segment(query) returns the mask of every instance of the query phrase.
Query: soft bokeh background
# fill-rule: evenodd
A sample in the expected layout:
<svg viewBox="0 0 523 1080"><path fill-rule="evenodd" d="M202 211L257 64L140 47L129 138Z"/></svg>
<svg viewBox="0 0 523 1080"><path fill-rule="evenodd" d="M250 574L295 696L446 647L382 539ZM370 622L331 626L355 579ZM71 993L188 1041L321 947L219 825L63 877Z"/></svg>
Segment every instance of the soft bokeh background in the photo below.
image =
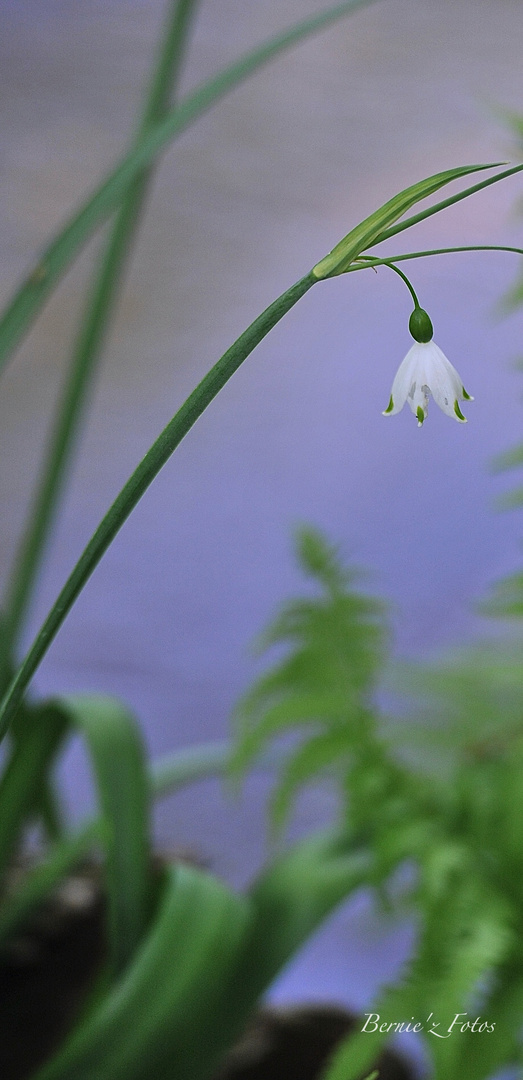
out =
<svg viewBox="0 0 523 1080"><path fill-rule="evenodd" d="M433 407L422 431L409 412L383 419L394 373L408 346L409 294L389 270L354 275L317 286L269 336L201 419L146 496L95 574L35 680L40 691L94 690L121 695L141 717L151 754L227 734L232 705L256 672L247 647L283 598L302 587L292 556L291 529L303 520L321 527L355 563L370 569L369 586L392 601L396 652L415 656L471 636L480 624L471 607L495 577L518 566L521 525L518 516L493 514L493 499L508 483L488 474L490 458L521 437L520 376L512 369L521 352L522 315L499 321L494 307L517 273L517 256L475 253L409 264L420 301L431 313L437 339L477 400L467 406L468 426L455 424ZM92 404L31 622L34 631L93 529L128 474L198 379L260 310L325 254L353 224L403 187L444 167L514 157L513 140L497 114L500 105L523 110L522 9L517 0L380 0L278 59L217 106L169 150L161 165ZM45 241L119 156L132 129L164 10L164 0L5 0L0 15L0 106L2 117L0 287L5 299ZM34 472L70 347L83 289L97 248L97 240L66 279L4 377L1 404L1 571L5 573L20 530ZM388 977L408 945L410 929L383 924L362 897L339 916L279 985L278 996L335 997L363 1007L380 977ZM254 777L237 803L211 781L162 806L156 822L160 844L190 847L230 880L242 885L259 865L265 850L262 809L266 780ZM182 84L186 90L268 35L327 5L326 0L202 0ZM522 182L517 176L392 241L388 252L463 243L523 243L523 228L516 212ZM79 747L72 747L63 781L76 813L89 799L88 775ZM325 819L333 805L320 791L299 803L298 830Z"/></svg>

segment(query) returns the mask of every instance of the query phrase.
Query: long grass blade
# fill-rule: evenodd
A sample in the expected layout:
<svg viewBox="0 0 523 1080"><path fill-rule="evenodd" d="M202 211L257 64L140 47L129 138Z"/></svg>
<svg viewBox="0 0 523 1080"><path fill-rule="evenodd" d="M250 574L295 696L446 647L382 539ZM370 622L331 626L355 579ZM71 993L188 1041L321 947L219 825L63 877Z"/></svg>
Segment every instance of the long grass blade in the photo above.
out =
<svg viewBox="0 0 523 1080"><path fill-rule="evenodd" d="M206 375L163 431L127 482L98 527L72 572L5 695L0 710L0 740L5 735L31 678L80 592L121 527L153 480L192 426L221 389L255 347L312 286L315 280L309 273L283 294L266 309L237 340Z"/></svg>
<svg viewBox="0 0 523 1080"><path fill-rule="evenodd" d="M42 786L67 732L67 723L60 711L51 704L44 703L21 714L13 736L12 743L0 784L0 801L2 808L0 819L0 880L3 875L20 839L23 828L33 816L38 816Z"/></svg>
<svg viewBox="0 0 523 1080"><path fill-rule="evenodd" d="M84 314L73 351L68 374L29 517L10 578L4 609L2 632L2 653L5 666L16 653L18 641L53 519L86 400L87 392L94 376L118 293L119 284L138 225L154 162L136 175L118 210L110 236L94 274ZM166 113L178 80L196 0L175 0L170 7L169 16L163 33L160 54L154 68L149 91L138 131L137 144Z"/></svg>
<svg viewBox="0 0 523 1080"><path fill-rule="evenodd" d="M150 914L151 859L149 844L149 797L144 750L139 729L134 719L118 701L110 698L85 695L57 699L57 706L83 734L89 749L99 795L103 831L107 838L105 870L109 917L109 930L113 970L116 975L123 970L133 955L144 934Z"/></svg>
<svg viewBox="0 0 523 1080"><path fill-rule="evenodd" d="M228 1045L229 1033L218 1020L228 1011L227 989L244 938L249 915L249 903L232 893L218 881L194 868L181 865L168 870L158 913L145 940L119 984L72 1034L56 1057L37 1074L36 1080L141 1080L196 1080L209 1075L220 1054Z"/></svg>
<svg viewBox="0 0 523 1080"><path fill-rule="evenodd" d="M139 143L124 155L116 167L101 183L45 249L9 303L0 321L0 369L18 344L62 276L93 233L116 208L136 176L154 160L165 147L217 102L277 55L344 16L369 5L373 0L348 0L300 23L253 50L216 76L201 85L149 131Z"/></svg>
<svg viewBox="0 0 523 1080"><path fill-rule="evenodd" d="M272 981L278 972L335 907L359 887L369 880L371 869L371 858L366 850L355 848L350 837L340 832L330 831L311 836L300 842L274 862L253 886L249 894L255 912L237 980L238 1001L244 994L254 1001Z"/></svg>
<svg viewBox="0 0 523 1080"><path fill-rule="evenodd" d="M148 936L119 985L75 1033L54 1060L34 1080L86 1080L146 1080L153 1074L156 1080L202 1080L212 1074L221 1055L238 1034L254 1004L281 967L333 908L368 876L367 858L350 850L350 844L339 835L331 834L302 841L263 876L246 899L234 897L222 885L193 868L181 866L170 871L162 904Z"/></svg>
<svg viewBox="0 0 523 1080"><path fill-rule="evenodd" d="M78 831L70 835L58 838L43 861L29 871L15 893L3 898L0 914L0 944L13 932L36 905L58 885L95 846L107 847L110 835L107 820L100 817L84 823ZM184 748L163 756L148 764L148 781L149 797L155 799L174 794L187 785L212 777L223 777L228 773L233 745L228 739ZM272 768L281 761L281 755L271 749L261 756L256 768Z"/></svg>

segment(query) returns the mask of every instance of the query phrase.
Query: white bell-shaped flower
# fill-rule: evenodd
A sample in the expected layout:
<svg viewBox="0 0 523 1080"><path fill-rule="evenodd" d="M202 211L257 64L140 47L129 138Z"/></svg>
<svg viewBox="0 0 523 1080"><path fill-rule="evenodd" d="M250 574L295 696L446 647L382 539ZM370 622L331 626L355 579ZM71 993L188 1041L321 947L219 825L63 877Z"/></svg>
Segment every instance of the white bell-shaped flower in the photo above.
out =
<svg viewBox="0 0 523 1080"><path fill-rule="evenodd" d="M389 404L383 415L393 415L399 412L407 401L420 427L427 416L429 395L433 397L436 403L444 413L462 423L467 421L460 409L459 402L473 399L464 388L461 377L434 341L430 340L416 340L402 362L393 382ZM427 321L423 323L425 338L433 330L426 313L418 308L415 314L420 317L425 315ZM411 318L410 329L418 335L417 327Z"/></svg>

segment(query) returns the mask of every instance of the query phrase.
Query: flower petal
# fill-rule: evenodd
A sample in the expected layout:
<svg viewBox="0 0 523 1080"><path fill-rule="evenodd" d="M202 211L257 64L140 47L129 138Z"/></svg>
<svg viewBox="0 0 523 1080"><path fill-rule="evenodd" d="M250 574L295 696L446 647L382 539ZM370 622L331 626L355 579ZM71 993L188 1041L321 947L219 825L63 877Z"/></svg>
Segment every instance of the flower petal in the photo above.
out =
<svg viewBox="0 0 523 1080"><path fill-rule="evenodd" d="M432 339L425 343L415 342L402 362L394 379L389 404L383 415L392 415L400 411L406 401L421 426L427 415L429 394L432 394L436 403L445 414L462 423L467 421L458 405L460 401L473 400L464 388L460 375Z"/></svg>
<svg viewBox="0 0 523 1080"><path fill-rule="evenodd" d="M417 361L416 356L417 342L411 348L400 365L393 382L389 404L383 415L393 415L401 411L410 393L412 386L416 381L416 373Z"/></svg>
<svg viewBox="0 0 523 1080"><path fill-rule="evenodd" d="M426 363L426 372L427 382L436 403L445 414L461 422L466 422L464 417L460 410L456 411L456 403L465 399L463 393L463 383L458 373L435 342L431 341L427 346Z"/></svg>

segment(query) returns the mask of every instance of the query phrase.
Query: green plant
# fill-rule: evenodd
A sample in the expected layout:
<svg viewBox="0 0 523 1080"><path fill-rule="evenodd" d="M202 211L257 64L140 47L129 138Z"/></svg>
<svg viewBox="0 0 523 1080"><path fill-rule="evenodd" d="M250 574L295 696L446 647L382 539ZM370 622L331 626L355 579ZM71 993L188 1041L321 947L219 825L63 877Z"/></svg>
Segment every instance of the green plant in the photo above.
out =
<svg viewBox="0 0 523 1080"><path fill-rule="evenodd" d="M87 299L53 433L2 608L0 737L7 740L0 782L0 876L4 878L29 822L41 822L46 840L44 856L15 893L1 897L0 938L8 939L35 904L91 849L102 851L108 913L108 960L88 1007L56 1055L38 1073L39 1080L118 1080L205 1078L241 1029L250 1010L280 968L332 908L364 881L384 885L393 869L413 852L423 865L429 861L427 834L442 847L441 866L433 867L432 920L447 897L448 842L431 820L445 808L446 789L427 797L425 784L395 760L377 731L372 692L385 647L381 608L353 590L351 579L316 535L302 534L301 560L324 587L325 600L300 603L286 612L273 631L273 639L296 641L294 660L258 687L244 703L245 715L259 709L234 758L246 766L270 733L305 719L320 729L296 754L282 774L274 804L274 823L283 821L295 789L322 765L340 769L343 785L350 793L350 812L332 831L308 838L275 859L245 896L238 896L210 875L189 867L167 867L159 881L152 869L149 818L151 798L200 776L225 770L230 754L225 746L204 746L148 766L136 721L118 701L77 695L38 702L26 694L35 670L92 572L144 492L198 418L254 348L315 283L340 275L386 264L404 279L419 309L414 289L396 263L439 253L434 250L381 257L374 247L430 216L523 169L522 164L500 171L406 218L405 214L448 184L495 165L461 166L408 186L359 224L303 277L263 311L206 375L152 446L103 518L24 658L20 656L21 635L84 408L86 393L99 359L154 160L163 148L211 105L278 52L368 1L351 0L324 11L251 53L173 106L195 0L179 0L171 5L158 60L135 140L118 165L48 246L0 319L0 360L5 363L61 277L93 232L111 216L111 229ZM99 818L74 832L61 818L52 770L70 732L78 729L88 746L99 795ZM480 918L472 946L457 960L452 992L457 1003L488 965L501 964L507 939L501 911L486 927ZM477 898L470 883L456 894L452 942L458 942L465 904ZM374 1039L360 1040L352 1051L353 1068L366 1069ZM404 831L401 814L415 805L418 823ZM423 985L431 947L430 933L417 982ZM385 808L390 817L386 828L379 818Z"/></svg>
<svg viewBox="0 0 523 1080"><path fill-rule="evenodd" d="M499 1066L522 1062L521 1021L523 1006L523 893L520 875L523 856L523 727L521 717L523 678L518 642L487 643L431 666L404 666L399 682L416 722L380 714L375 702L384 632L377 603L352 592L352 580L320 535L305 530L298 538L299 561L319 587L317 595L288 604L264 637L264 646L287 645L284 657L246 694L237 711L238 741L232 769L241 775L270 739L301 727L307 735L287 753L272 799L272 824L281 829L299 788L323 776L341 787L345 833L369 860L367 878L391 904L410 908L417 925L417 946L398 983L383 992L361 1033L339 1050L325 1080L356 1080L390 1030L417 1030L425 1040L437 1079L463 1075L473 1080L490 1077ZM389 889L399 869L407 864L417 872L406 877L399 897Z"/></svg>

